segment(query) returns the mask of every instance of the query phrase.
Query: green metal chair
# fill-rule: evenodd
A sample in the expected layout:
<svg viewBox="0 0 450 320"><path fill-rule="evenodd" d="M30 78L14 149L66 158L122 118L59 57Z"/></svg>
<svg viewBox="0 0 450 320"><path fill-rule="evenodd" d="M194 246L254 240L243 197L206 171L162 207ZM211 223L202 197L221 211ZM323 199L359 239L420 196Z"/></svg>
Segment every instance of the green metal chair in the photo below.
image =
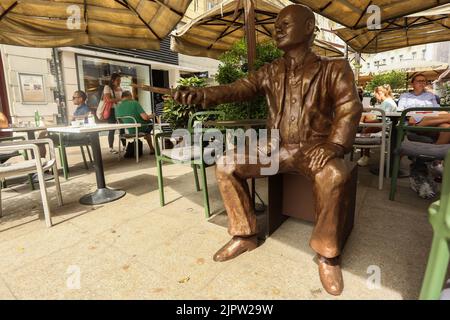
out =
<svg viewBox="0 0 450 320"><path fill-rule="evenodd" d="M58 150L65 180L67 180L69 176L69 172L68 159L66 151L66 148L71 147L80 147L80 149L83 160L84 165L86 170L90 170L89 169L84 150L84 146L86 148L91 165L93 163L92 156L89 147L90 143L88 140L84 141L65 141L63 133L58 133L59 141L55 146Z"/></svg>
<svg viewBox="0 0 450 320"><path fill-rule="evenodd" d="M225 113L218 111L203 111L192 114L188 122L188 130L191 137L191 145L179 148L179 153L175 153L173 149L162 150L161 142L164 137L174 137L174 133L168 132L159 133L155 135L155 146L158 176L158 182L160 197L160 202L161 206L165 206L165 202L162 167L163 163L189 164L192 168L194 173L196 191L203 191L204 207L206 219L210 217L210 209L208 189L207 185L206 168L212 166L204 162L204 156L205 148L203 144L203 131L199 136L195 136L194 133L195 126L197 121L203 124L205 122L214 118L223 117ZM200 172L202 181L202 185L200 189L198 174L198 169Z"/></svg>
<svg viewBox="0 0 450 320"><path fill-rule="evenodd" d="M397 137L395 153L391 181L391 186L389 199L394 201L397 188L397 181L399 173L400 167L401 153L401 149L402 143L405 137L408 132L450 132L450 128L432 127L428 127L412 126L408 125L406 120L407 114L411 112L430 111L450 111L450 107L442 107L438 108L412 108L404 110L402 113L396 129L397 129ZM426 156L428 154L423 154Z"/></svg>
<svg viewBox="0 0 450 320"><path fill-rule="evenodd" d="M420 300L426 300L439 299L444 283L450 257L450 151L446 158L441 195L441 199L430 206L429 211L429 219L432 226L434 234L431 250L423 283L420 295Z"/></svg>
<svg viewBox="0 0 450 320"><path fill-rule="evenodd" d="M121 154L121 149L122 141L120 140L133 140L135 144L135 153L136 163L139 163L139 150L138 143L140 138L143 138L147 135L143 132L140 132L138 126L137 128L138 123L136 119L132 116L123 116L121 117L116 117L117 122L118 124L125 123L129 123L136 124L136 127L134 129L134 133L129 133L130 130L126 129L129 132L124 132L119 134L119 138L118 149L119 150L118 157L118 158L120 162ZM141 127L147 126L152 124L141 124Z"/></svg>

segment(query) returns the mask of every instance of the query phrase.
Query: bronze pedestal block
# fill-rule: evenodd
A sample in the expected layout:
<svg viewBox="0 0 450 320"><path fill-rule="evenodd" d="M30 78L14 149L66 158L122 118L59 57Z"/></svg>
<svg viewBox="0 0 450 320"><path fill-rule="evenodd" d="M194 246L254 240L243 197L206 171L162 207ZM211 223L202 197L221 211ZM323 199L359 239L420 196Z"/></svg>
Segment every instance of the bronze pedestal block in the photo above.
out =
<svg viewBox="0 0 450 320"><path fill-rule="evenodd" d="M313 194L313 185L311 181L302 175L295 173L286 173L270 177L269 180L269 201L267 219L266 237L271 235L288 217L291 217L313 223L316 221L316 215L315 200ZM350 173L350 177L345 186L346 193L339 205L342 206L342 211L344 215L343 219L341 236L339 242L343 248L353 228L356 202L357 180L358 167L355 163L345 162Z"/></svg>

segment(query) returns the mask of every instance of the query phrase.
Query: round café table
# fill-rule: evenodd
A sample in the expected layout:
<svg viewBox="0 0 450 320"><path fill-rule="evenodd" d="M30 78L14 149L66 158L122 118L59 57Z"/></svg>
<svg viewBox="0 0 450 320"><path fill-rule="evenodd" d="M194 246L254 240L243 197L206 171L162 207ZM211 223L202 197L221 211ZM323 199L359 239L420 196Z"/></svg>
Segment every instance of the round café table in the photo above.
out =
<svg viewBox="0 0 450 320"><path fill-rule="evenodd" d="M142 125L134 123L129 124L102 124L88 125L76 127L72 126L50 128L46 129L50 132L78 134L86 134L89 136L93 153L94 162L94 166L96 174L97 190L92 193L84 195L80 200L80 203L86 205L96 205L103 204L115 201L125 196L126 192L122 190L109 189L106 185L99 136L99 132L106 131L133 128L138 128Z"/></svg>

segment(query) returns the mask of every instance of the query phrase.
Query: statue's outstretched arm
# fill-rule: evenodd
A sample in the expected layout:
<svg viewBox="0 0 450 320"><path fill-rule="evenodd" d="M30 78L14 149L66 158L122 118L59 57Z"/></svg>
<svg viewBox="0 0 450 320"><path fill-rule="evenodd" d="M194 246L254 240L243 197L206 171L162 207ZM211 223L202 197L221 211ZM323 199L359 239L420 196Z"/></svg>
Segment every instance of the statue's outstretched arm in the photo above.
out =
<svg viewBox="0 0 450 320"><path fill-rule="evenodd" d="M201 105L205 108L224 103L246 101L251 99L263 93L263 84L267 75L267 66L263 66L257 71L253 72L247 77L236 81L231 84L194 89L193 88L177 90L173 95L174 100L181 104L185 104L189 105L194 104Z"/></svg>

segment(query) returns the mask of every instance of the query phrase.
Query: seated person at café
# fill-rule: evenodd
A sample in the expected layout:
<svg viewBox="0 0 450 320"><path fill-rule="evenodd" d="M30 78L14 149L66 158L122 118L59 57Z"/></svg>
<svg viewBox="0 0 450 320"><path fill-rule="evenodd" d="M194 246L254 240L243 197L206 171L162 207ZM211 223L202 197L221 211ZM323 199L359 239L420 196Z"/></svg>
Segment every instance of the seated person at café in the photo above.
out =
<svg viewBox="0 0 450 320"><path fill-rule="evenodd" d="M387 84L380 86L376 87L374 91L374 95L380 105L376 105L375 107L383 110L386 112L395 112L397 107L396 103L393 99L393 95L391 87L389 84ZM363 114L361 118L361 122L368 123L379 123L382 121L378 119L377 114ZM364 149L363 155L357 162L359 166L367 166L369 162L370 158L370 149ZM362 133L365 134L376 133L382 130L380 127L367 127L362 130Z"/></svg>
<svg viewBox="0 0 450 320"><path fill-rule="evenodd" d="M436 97L433 93L426 91L427 78L420 73L412 78L413 91L411 92L402 94L400 98L398 110L402 111L409 108L420 107L420 108L433 107L439 107ZM450 113L435 111L428 114L414 114L409 117L409 124L415 126L424 126L441 127L446 128L450 127ZM431 136L435 140L435 144L450 144L450 132L441 132L439 133L419 133L423 135Z"/></svg>
<svg viewBox="0 0 450 320"><path fill-rule="evenodd" d="M0 128L2 129L7 128L9 127L9 123L7 118L4 113L0 112Z"/></svg>
<svg viewBox="0 0 450 320"><path fill-rule="evenodd" d="M413 91L405 93L401 95L399 100L398 111L402 111L409 108L439 107L439 105L434 94L426 90L427 82L426 77L422 74L416 74L411 80Z"/></svg>
<svg viewBox="0 0 450 320"><path fill-rule="evenodd" d="M71 121L83 119L86 120L89 115L91 111L86 103L87 97L86 93L80 90L73 93L73 104L77 107L72 116ZM88 144L89 142L88 137L83 134L65 134L63 137L63 142L66 146L74 143L81 144ZM50 134L46 131L44 131L39 134L39 139L46 138L52 139L55 145L59 145L59 135L55 134ZM39 145L40 153L43 158L46 156L46 152L45 145L41 144L43 145Z"/></svg>
<svg viewBox="0 0 450 320"><path fill-rule="evenodd" d="M87 94L83 91L76 91L73 96L73 102L75 106L77 106L76 110L74 112L72 119L72 121L82 119L86 120L89 115L92 112L86 102L87 100Z"/></svg>
<svg viewBox="0 0 450 320"><path fill-rule="evenodd" d="M133 117L136 121L142 125L139 129L139 132L145 133L144 139L145 138L150 148L150 154L154 154L154 150L152 142L152 137L151 133L152 129L152 123L151 119L154 118L154 115L150 115L145 112L143 108L138 101L134 100L131 91L124 91L122 94L122 99L121 103L117 106L115 111L116 115L116 118L129 116ZM122 119L122 122L127 123L132 123L132 119ZM130 134L135 134L135 128L127 129Z"/></svg>
<svg viewBox="0 0 450 320"><path fill-rule="evenodd" d="M1 111L0 113L0 128L3 129L8 128L9 126L9 122L6 116ZM2 163L6 161L11 157L11 153L7 152L3 153L0 153L0 163ZM2 136L1 134L0 137Z"/></svg>
<svg viewBox="0 0 450 320"><path fill-rule="evenodd" d="M411 163L410 176L410 184L412 189L418 193L420 197L427 199L433 198L437 193L436 181L440 179L439 175L442 171L443 161L436 160L429 164L425 164L425 160L417 159ZM439 105L436 96L431 92L427 90L427 79L423 74L419 74L412 78L413 91L402 95L399 102L399 110L403 110L416 107L424 108L431 107L437 108ZM425 126L450 128L450 114L447 112L433 111L432 112L419 114L410 114L408 121L409 125L426 127ZM450 132L416 132L416 136L425 136L431 138L435 144L441 145L450 143ZM438 172L436 178L431 178L433 171ZM412 138L409 134L408 139Z"/></svg>

